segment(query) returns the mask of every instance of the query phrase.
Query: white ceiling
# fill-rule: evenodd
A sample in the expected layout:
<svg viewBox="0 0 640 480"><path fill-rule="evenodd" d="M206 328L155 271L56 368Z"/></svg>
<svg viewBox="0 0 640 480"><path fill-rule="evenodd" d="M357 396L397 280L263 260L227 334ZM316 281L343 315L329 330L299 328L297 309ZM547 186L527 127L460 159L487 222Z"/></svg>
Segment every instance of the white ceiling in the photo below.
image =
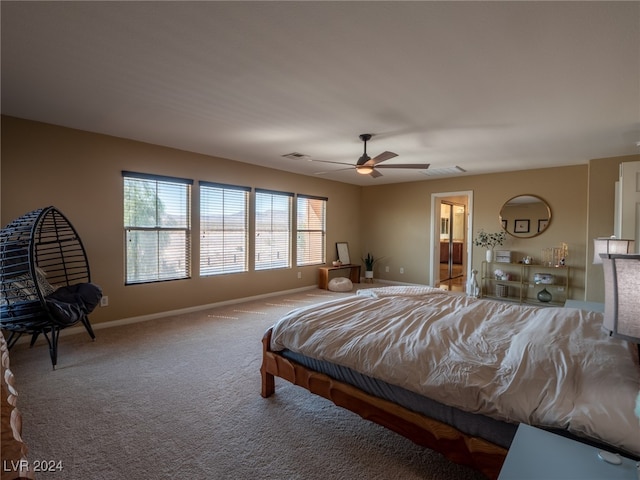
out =
<svg viewBox="0 0 640 480"><path fill-rule="evenodd" d="M430 163L433 170L457 166L472 174L586 163L589 159L639 153L640 132L640 2L241 2L1 2L2 114L138 140L308 175L324 170L323 178L361 185L427 180L422 171L385 169L377 180L351 170L334 171L342 166L281 157L294 151L318 160L355 163L362 152L361 133L376 134L367 146L370 157L388 149L400 155L386 163Z"/></svg>

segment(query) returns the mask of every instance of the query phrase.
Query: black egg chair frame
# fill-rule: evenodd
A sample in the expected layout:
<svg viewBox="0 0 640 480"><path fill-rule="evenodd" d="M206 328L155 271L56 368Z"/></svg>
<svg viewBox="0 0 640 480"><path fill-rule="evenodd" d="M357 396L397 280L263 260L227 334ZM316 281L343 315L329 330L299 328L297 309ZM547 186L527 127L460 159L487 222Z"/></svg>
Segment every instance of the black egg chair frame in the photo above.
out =
<svg viewBox="0 0 640 480"><path fill-rule="evenodd" d="M87 315L99 304L102 294L101 288L91 282L90 271L85 249L79 236L69 220L55 207L50 206L29 212L6 225L0 232L0 328L8 333L7 344L10 349L23 334L31 335L31 347L41 333L48 342L52 365L55 370L57 362L58 339L61 330L81 322L91 337L96 338Z"/></svg>

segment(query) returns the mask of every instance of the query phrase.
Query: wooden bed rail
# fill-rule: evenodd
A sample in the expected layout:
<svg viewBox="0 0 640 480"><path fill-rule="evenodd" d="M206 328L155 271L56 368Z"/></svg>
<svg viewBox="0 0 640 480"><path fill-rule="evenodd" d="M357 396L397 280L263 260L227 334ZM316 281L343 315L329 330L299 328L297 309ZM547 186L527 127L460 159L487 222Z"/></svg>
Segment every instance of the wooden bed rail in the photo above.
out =
<svg viewBox="0 0 640 480"><path fill-rule="evenodd" d="M285 379L331 401L337 405L358 414L363 418L374 422L402 435L417 444L439 452L455 463L469 466L483 473L491 479L497 479L507 453L506 449L480 438L466 435L453 427L407 409L389 401L370 395L346 383L338 381L324 374L309 369L270 350L271 328L263 336L263 360L261 368L262 384L261 395L266 398L275 393L275 376Z"/></svg>

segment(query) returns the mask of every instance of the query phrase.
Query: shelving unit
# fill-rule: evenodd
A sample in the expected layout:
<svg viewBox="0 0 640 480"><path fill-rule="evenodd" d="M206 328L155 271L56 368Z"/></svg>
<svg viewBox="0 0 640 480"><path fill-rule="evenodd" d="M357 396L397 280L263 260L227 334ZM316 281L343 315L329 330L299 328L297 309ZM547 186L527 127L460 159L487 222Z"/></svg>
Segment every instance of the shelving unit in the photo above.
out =
<svg viewBox="0 0 640 480"><path fill-rule="evenodd" d="M481 275L481 293L482 297L505 301L543 306L563 306L569 296L570 280L570 267L566 266L558 267L518 263L489 262L483 261ZM553 283L537 283L534 279L536 273L549 274L553 275ZM538 292L546 288L553 298L550 302L543 302L537 299ZM509 277L507 279L497 278L495 274L495 270L500 270Z"/></svg>

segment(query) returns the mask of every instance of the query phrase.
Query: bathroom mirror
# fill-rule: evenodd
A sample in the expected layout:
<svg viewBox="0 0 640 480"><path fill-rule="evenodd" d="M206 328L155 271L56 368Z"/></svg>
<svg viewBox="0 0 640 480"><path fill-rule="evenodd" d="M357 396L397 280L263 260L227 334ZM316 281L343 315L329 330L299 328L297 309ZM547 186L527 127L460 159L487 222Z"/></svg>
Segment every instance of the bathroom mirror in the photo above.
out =
<svg viewBox="0 0 640 480"><path fill-rule="evenodd" d="M551 210L548 204L541 198L535 195L526 194L516 196L508 200L503 206L500 212L500 218L503 229L509 234L517 238L529 238L534 237L542 233L547 229L551 219Z"/></svg>

